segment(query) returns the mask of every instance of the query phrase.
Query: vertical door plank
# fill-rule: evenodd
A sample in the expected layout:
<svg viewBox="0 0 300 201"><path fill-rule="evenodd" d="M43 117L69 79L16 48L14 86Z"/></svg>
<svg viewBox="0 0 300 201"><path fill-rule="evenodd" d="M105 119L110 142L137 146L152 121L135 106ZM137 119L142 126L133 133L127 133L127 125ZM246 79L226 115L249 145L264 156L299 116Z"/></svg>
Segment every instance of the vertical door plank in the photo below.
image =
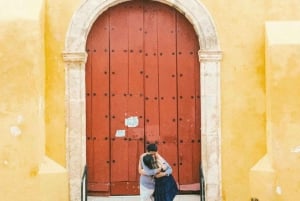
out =
<svg viewBox="0 0 300 201"><path fill-rule="evenodd" d="M196 55L200 48L198 42L196 34L195 33L193 39L195 42L194 46L195 58L194 62L195 90L195 98L196 96L195 103L195 132L193 138L195 140L196 144L194 144L193 151L193 180L194 184L199 182L200 171L199 171L201 163L201 96L200 89L201 91L200 82L200 62L197 56Z"/></svg>
<svg viewBox="0 0 300 201"><path fill-rule="evenodd" d="M96 36L92 38L93 44L93 52L92 75L92 115L93 135L92 139L94 142L94 176L97 183L102 183L102 185L99 184L97 188L99 190L103 190L107 191L109 186L109 173L110 175L109 166L110 155L109 134L109 51L109 18L106 12L101 18L95 22L93 29L93 34Z"/></svg>
<svg viewBox="0 0 300 201"><path fill-rule="evenodd" d="M158 48L159 58L158 62L159 74L159 96L160 118L160 138L163 139L165 138L170 139L176 139L177 135L177 110L176 101L172 98L176 96L176 78L172 76L176 74L176 58L173 54L176 50L176 36L175 38L176 27L175 26L176 18L174 10L166 6L161 5L159 8L160 12L158 12Z"/></svg>
<svg viewBox="0 0 300 201"><path fill-rule="evenodd" d="M179 153L180 173L179 181L181 185L199 183L200 150L199 136L200 126L199 118L200 108L198 96L200 88L199 87L199 65L197 53L198 49L197 40L192 26L181 14L177 14L177 47L178 55L177 59L178 69L178 93L179 97L178 104L178 111L179 119L178 130L179 142L178 149ZM187 171L189 175L185 175Z"/></svg>
<svg viewBox="0 0 300 201"><path fill-rule="evenodd" d="M111 78L110 82L111 98L111 140L111 182L124 181L128 181L128 145L127 140L125 140L127 134L127 130L124 123L127 109L127 105L126 94L128 94L128 13L127 4L121 4L121 5L111 8L110 13L110 60Z"/></svg>
<svg viewBox="0 0 300 201"><path fill-rule="evenodd" d="M86 145L87 149L86 151L87 163L87 167L89 171L88 180L90 182L94 182L94 166L93 161L94 161L93 157L94 157L93 153L94 153L93 149L92 132L92 95L91 97L92 91L92 47L92 42L93 32L91 31L88 38L87 43L86 50L88 54L86 65L86 72L85 76L86 82L86 123L87 121L86 128Z"/></svg>
<svg viewBox="0 0 300 201"><path fill-rule="evenodd" d="M159 140L159 121L158 90L158 63L157 54L158 56L157 47L157 18L156 14L157 10L156 6L151 2L144 2L144 65L145 71L144 69L145 97L144 95L145 103L145 138L147 143L154 142Z"/></svg>
<svg viewBox="0 0 300 201"><path fill-rule="evenodd" d="M144 70L143 63L143 6L141 1L134 1L129 5L128 12L128 45L129 53L128 76L129 92L127 98L127 110L126 117L130 120L127 125L129 150L128 151L128 161L129 181L138 181L139 177L137 167L138 165L139 155L143 153L138 149L139 144L139 140L144 137L144 94L144 79L143 74Z"/></svg>
<svg viewBox="0 0 300 201"><path fill-rule="evenodd" d="M196 59L194 49L194 33L192 27L182 15L178 13L177 30L177 50L178 54L177 58L178 70L178 93L179 97L178 104L178 112L179 120L178 129L180 140L186 141L192 138L195 132L195 85L194 64Z"/></svg>
<svg viewBox="0 0 300 201"><path fill-rule="evenodd" d="M173 175L177 180L178 176L178 172L177 143L177 104L176 100L177 94L176 71L176 54L175 56L176 48L176 13L174 9L164 5L158 4L158 25L157 23L158 31L157 33L158 37L157 44L158 42L158 62L159 74L159 102L160 128L160 132L159 149L168 150L168 152L164 152L164 156L169 163L172 164L173 171Z"/></svg>

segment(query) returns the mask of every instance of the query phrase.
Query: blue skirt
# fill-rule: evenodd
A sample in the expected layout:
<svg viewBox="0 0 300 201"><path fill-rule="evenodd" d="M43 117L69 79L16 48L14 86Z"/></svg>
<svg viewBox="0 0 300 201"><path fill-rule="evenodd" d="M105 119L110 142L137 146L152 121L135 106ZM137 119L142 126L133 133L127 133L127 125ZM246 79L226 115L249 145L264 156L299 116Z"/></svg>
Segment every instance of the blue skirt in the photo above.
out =
<svg viewBox="0 0 300 201"><path fill-rule="evenodd" d="M173 201L178 191L177 185L173 176L171 175L167 176L164 176L160 178L156 178L155 181L155 191L154 193L155 201Z"/></svg>

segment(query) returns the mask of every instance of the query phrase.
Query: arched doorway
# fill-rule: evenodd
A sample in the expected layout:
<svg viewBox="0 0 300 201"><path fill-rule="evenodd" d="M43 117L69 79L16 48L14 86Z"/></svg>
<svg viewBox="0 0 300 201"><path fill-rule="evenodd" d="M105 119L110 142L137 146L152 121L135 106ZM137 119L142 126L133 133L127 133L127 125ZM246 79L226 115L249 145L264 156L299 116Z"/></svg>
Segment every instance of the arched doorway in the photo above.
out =
<svg viewBox="0 0 300 201"><path fill-rule="evenodd" d="M170 164L173 170L172 174L179 185L180 190L186 192L196 192L200 190L200 169L201 149L200 120L200 72L198 54L199 46L197 38L192 26L186 18L175 9L164 4L148 1L129 1L110 8L97 19L91 29L87 39L86 88L86 110L87 156L89 191L96 194L125 195L139 194L139 175L137 169L139 156L145 152L146 145L150 143L158 143L159 151Z"/></svg>
<svg viewBox="0 0 300 201"><path fill-rule="evenodd" d="M201 48L198 53L201 62L199 67L201 72L201 134L202 142L202 164L204 168L204 173L206 181L206 192L207 200L221 200L221 175L220 128L220 89L219 85L220 79L220 63L221 55L215 28L210 15L203 4L196 0L182 1L160 0L160 2L175 8L182 13L191 22L198 37L198 40ZM102 2L95 0L87 0L82 5L75 13L73 17L67 34L65 50L63 55L66 62L66 85L67 111L67 160L70 179L70 195L72 201L79 200L81 175L86 161L86 136L85 79L85 65L87 56L85 48L87 36L93 24L99 16L110 7L126 1L116 0L110 0Z"/></svg>

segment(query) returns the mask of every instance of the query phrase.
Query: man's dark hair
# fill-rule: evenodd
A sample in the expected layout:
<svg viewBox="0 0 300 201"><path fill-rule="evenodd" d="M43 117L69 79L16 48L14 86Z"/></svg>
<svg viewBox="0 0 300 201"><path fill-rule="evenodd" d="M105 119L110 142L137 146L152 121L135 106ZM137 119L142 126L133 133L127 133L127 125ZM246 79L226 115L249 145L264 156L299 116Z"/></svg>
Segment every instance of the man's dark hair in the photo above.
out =
<svg viewBox="0 0 300 201"><path fill-rule="evenodd" d="M152 151L156 152L157 151L157 147L156 144L150 144L147 146L147 150L148 152Z"/></svg>

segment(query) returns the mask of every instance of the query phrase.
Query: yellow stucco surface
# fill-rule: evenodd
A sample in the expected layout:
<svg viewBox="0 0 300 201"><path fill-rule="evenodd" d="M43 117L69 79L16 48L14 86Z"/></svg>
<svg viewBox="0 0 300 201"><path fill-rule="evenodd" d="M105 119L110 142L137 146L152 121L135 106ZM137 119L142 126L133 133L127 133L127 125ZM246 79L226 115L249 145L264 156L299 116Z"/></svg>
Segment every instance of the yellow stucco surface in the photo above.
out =
<svg viewBox="0 0 300 201"><path fill-rule="evenodd" d="M24 198L31 200L33 196L32 191L37 185L37 181L36 177L39 163L44 153L44 76L45 65L44 64L44 45L43 41L44 33L43 27L44 21L44 17L43 2L37 1L37 9L27 8L20 5L18 8L23 9L21 13L13 12L9 15L9 10L6 10L2 0L1 3L1 15L0 44L1 50L0 57L1 71L0 88L0 117L1 121L0 128L0 133L1 137L0 144L0 176L1 180L0 185L2 200L21 200L20 194L23 194ZM9 6L8 8L14 8Z"/></svg>
<svg viewBox="0 0 300 201"><path fill-rule="evenodd" d="M299 92L300 64L300 22L285 21L287 22L268 22L266 25L266 116L267 127L266 131L267 135L267 155L259 161L251 170L250 175L250 183L252 196L262 201L275 200L295 200L299 199L300 191L299 192L300 177L297 173L300 169L299 143L300 139L298 134L300 127L299 128L300 112L299 108L300 98Z"/></svg>
<svg viewBox="0 0 300 201"><path fill-rule="evenodd" d="M0 93L0 166L0 187L1 201L22 200L41 201L45 195L45 191L41 189L46 184L53 187L60 186L64 197L65 201L68 197L67 184L66 180L59 185L56 183L62 180L53 179L52 182L43 180L47 174L40 175L40 166L44 159L45 153L45 87L46 80L45 71L46 68L45 61L46 56L45 51L45 2L37 0L27 1L4 1L0 0L0 7ZM54 200L59 200L54 197L51 192L47 192ZM67 175L65 171L61 171L60 175Z"/></svg>
<svg viewBox="0 0 300 201"><path fill-rule="evenodd" d="M299 178L294 176L298 170L292 167L299 166L299 157L296 153L298 144L296 143L300 111L296 109L299 105L299 60L290 59L290 55L299 55L299 46L281 44L279 49L273 42L270 49L265 55L265 21L300 20L300 0L267 0L263 1L243 0L202 0L215 22L223 54L221 65L221 117L222 191L224 201L239 201L250 200L253 191L251 187L256 178L265 178L265 185L276 189L279 180L282 192L286 193L286 187L291 186L285 201L295 201L300 199L299 188ZM65 168L66 164L66 140L65 70L65 66L62 57L66 34L72 15L83 1L77 0L32 0L24 1L12 0L8 1L0 0L0 137L0 193L2 201L21 200L41 200L40 198L51 193L52 201L68 201L68 186ZM258 163L267 152L279 176L275 182L274 175ZM267 76L266 62L272 62L272 77ZM267 114L267 104L272 104L272 115ZM266 89L272 90L272 95L266 96ZM270 134L277 140L269 142ZM47 165L41 166L46 157ZM267 116L271 119L267 127ZM282 38L288 40L282 32ZM268 195L273 196L271 189ZM274 82L267 82L272 78ZM266 132L270 128L272 133ZM57 181L54 177L61 177ZM282 162L288 159L289 163ZM264 60L271 57L270 61ZM282 102L288 103L282 106ZM266 85L272 83L271 87Z"/></svg>
<svg viewBox="0 0 300 201"><path fill-rule="evenodd" d="M222 177L223 199L227 201L235 201L250 200L251 196L250 191L249 170L265 155L267 148L266 120L265 61L265 22L271 20L279 21L286 20L300 20L300 14L298 11L300 7L299 1L294 0L284 1L237 1L203 1L212 15L215 22L220 40L223 57L221 67L221 110L222 118L221 122L222 148ZM280 100L273 100L278 102L280 105Z"/></svg>
<svg viewBox="0 0 300 201"><path fill-rule="evenodd" d="M300 154L299 147L300 137L298 133L300 129L299 123L300 119L300 96L299 92L300 88L299 82L300 74L300 21L296 22L268 22L266 26L266 35L267 45L266 49L267 55L266 76L267 86L266 84L267 98L267 119L268 153L272 159L271 163L276 172L276 188L281 190L275 192L283 200L293 200L299 198L300 192L299 188L300 182L300 177L297 173L300 169Z"/></svg>

